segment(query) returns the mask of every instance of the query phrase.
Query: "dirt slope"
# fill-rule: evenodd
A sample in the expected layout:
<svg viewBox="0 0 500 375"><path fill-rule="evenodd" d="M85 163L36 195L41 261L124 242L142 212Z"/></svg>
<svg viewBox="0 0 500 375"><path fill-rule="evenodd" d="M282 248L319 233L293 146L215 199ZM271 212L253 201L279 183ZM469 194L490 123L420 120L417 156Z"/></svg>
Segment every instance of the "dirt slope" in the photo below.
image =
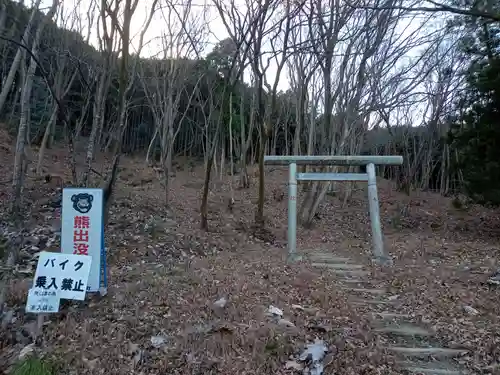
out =
<svg viewBox="0 0 500 375"><path fill-rule="evenodd" d="M147 167L141 158L125 158L120 176L119 186L106 234L109 251L109 295L100 300L92 299L81 305L69 305L62 314L54 315L45 328L38 350L61 363L61 373L76 374L88 373L121 374L127 371L144 374L177 373L181 374L234 373L293 373L283 366L309 340L319 337L328 342L331 354L325 374L394 373L390 357L383 356L377 348L378 336L368 328L367 317L361 309L350 306L334 278L303 264L285 266L286 238L286 170L273 168L266 172L266 214L269 233L253 233L252 225L257 195L255 181L250 190L235 190L235 204L231 213L227 206L230 193L228 176L216 176L211 186L209 233L199 230L199 208L203 175L202 167L178 171L173 179L170 193L171 209L167 212L164 205L164 191L153 168ZM390 271L373 269L374 277L390 285L405 301L401 309L434 324L442 339L454 345L474 348L474 355L460 359L474 371L495 372L500 332L498 302L500 291L482 284L497 265L499 253L497 233L500 226L498 211L477 207L455 210L450 200L431 193L417 192L409 197L395 191L391 183L380 180L379 191L386 246L396 262ZM358 186L352 198L343 208L342 184L336 196L328 196L312 229L300 229L298 235L299 252L319 248L356 258L362 263L370 264L370 237L365 187ZM22 312L30 275L19 274L9 297L9 306L17 306L1 337L0 350L5 369L31 341L29 335L34 322ZM26 243L24 252L25 270L33 266L32 254L47 246L58 247L51 239L57 215L42 205L57 191L55 186L32 178L27 179L26 199L34 208L28 230L48 239L43 246ZM46 172L64 175L67 156L63 150L50 150L45 159ZM265 315L269 304L283 309L285 319L295 324L292 328ZM2 174L7 177L13 157L10 147L0 149ZM3 207L8 202L9 182L0 186ZM213 303L224 296L228 301L224 309L215 308ZM285 200L276 201L273 194L277 189L285 192ZM477 315L466 313L463 306L475 307ZM298 310L291 305L302 305L306 310ZM103 164L99 156L96 170Z"/></svg>

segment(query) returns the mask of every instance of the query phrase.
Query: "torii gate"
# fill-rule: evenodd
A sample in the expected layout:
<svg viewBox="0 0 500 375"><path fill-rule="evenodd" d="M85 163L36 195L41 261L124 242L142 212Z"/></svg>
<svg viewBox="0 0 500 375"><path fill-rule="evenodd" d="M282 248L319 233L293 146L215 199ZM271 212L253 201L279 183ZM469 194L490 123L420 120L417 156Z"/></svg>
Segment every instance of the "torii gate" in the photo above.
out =
<svg viewBox="0 0 500 375"><path fill-rule="evenodd" d="M265 156L264 163L268 165L289 165L288 206L288 253L289 261L300 259L296 252L297 210L297 181L366 181L368 184L368 193L369 209L372 235L374 260L380 264L388 265L392 264L391 258L386 255L384 251L382 234L380 220L380 214L376 181L375 165L401 165L403 161L402 156ZM366 166L366 173L332 173L328 172L316 173L297 173L297 165L323 165Z"/></svg>

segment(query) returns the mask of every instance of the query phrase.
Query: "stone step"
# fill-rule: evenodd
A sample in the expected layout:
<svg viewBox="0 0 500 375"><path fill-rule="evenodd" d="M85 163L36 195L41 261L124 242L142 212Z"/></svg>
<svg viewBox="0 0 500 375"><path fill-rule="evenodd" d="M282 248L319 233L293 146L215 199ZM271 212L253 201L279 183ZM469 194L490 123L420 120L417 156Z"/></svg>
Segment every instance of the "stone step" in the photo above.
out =
<svg viewBox="0 0 500 375"><path fill-rule="evenodd" d="M418 374L429 375L464 375L467 373L464 371L456 368L456 366L452 364L447 362L437 361L428 362L420 361L396 361L396 364L400 367L412 373Z"/></svg>
<svg viewBox="0 0 500 375"><path fill-rule="evenodd" d="M384 333L395 335L406 336L433 336L434 332L423 328L417 325L411 324L390 324L381 327L375 328L374 331Z"/></svg>
<svg viewBox="0 0 500 375"><path fill-rule="evenodd" d="M342 290L344 290L357 293L362 293L371 294L382 295L386 293L386 291L382 289L361 288L347 287L341 287Z"/></svg>
<svg viewBox="0 0 500 375"><path fill-rule="evenodd" d="M410 367L405 367L404 369L409 372L414 374L425 375L464 375L465 373L459 370L443 369L430 368Z"/></svg>
<svg viewBox="0 0 500 375"><path fill-rule="evenodd" d="M393 304L397 301L392 301L376 299L367 299L353 298L348 300L354 305L365 305L369 304L380 305Z"/></svg>
<svg viewBox="0 0 500 375"><path fill-rule="evenodd" d="M348 258L338 257L332 255L328 255L318 256L317 255L311 256L310 255L306 257L306 259L312 261L310 262L329 263L352 263L352 260Z"/></svg>
<svg viewBox="0 0 500 375"><path fill-rule="evenodd" d="M334 274L341 276L365 276L371 274L369 273L371 272L362 270L354 269L341 269L329 268L328 271Z"/></svg>
<svg viewBox="0 0 500 375"><path fill-rule="evenodd" d="M437 343L434 335L418 335L404 334L403 332L395 333L386 332L384 333L380 333L380 342L381 346L391 347L414 348L428 348L439 347L441 344ZM413 357L418 358L422 358L422 356L413 356ZM428 357L423 356L424 358Z"/></svg>
<svg viewBox="0 0 500 375"><path fill-rule="evenodd" d="M313 261L323 262L323 261L327 262L342 263L346 263L352 260L349 258L341 257L326 253L316 253L314 254L308 254L307 253L306 258Z"/></svg>
<svg viewBox="0 0 500 375"><path fill-rule="evenodd" d="M411 319L415 318L412 315L408 314L404 314L389 312L373 312L371 313L374 318L380 318L383 320L402 320Z"/></svg>
<svg viewBox="0 0 500 375"><path fill-rule="evenodd" d="M454 349L438 347L424 347L420 348L414 347L407 347L392 346L384 348L395 353L410 357L425 357L432 356L438 358L448 358L460 356L464 354L468 353L468 350L462 349Z"/></svg>
<svg viewBox="0 0 500 375"><path fill-rule="evenodd" d="M428 328L428 325L423 324L418 317L414 316L410 314L400 313L396 313L391 311L387 308L383 309L372 310L368 315L370 315L372 323L374 327L380 327L392 324L398 325L399 324L408 324L417 325L421 327Z"/></svg>
<svg viewBox="0 0 500 375"><path fill-rule="evenodd" d="M341 282L351 284L366 284L370 282L366 280L365 280L351 278L347 279L341 280Z"/></svg>
<svg viewBox="0 0 500 375"><path fill-rule="evenodd" d="M337 269L344 270L360 270L364 268L362 265L351 264L343 263L312 263L313 268L314 267L321 267Z"/></svg>

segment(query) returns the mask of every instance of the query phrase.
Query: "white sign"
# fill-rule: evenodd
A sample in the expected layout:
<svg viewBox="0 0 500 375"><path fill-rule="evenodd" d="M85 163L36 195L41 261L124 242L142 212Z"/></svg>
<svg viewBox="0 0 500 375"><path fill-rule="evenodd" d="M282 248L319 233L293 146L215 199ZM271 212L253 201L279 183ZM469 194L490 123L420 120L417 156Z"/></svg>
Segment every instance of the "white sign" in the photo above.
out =
<svg viewBox="0 0 500 375"><path fill-rule="evenodd" d="M26 313L54 313L59 311L60 298L57 292L53 291L49 291L32 288L28 292L28 297L26 307Z"/></svg>
<svg viewBox="0 0 500 375"><path fill-rule="evenodd" d="M104 247L103 214L103 189L78 188L63 188L62 213L61 240L61 252L65 254L71 254L87 256L92 256L92 261L88 283L88 291L94 292L99 291L101 284L101 271L103 271L105 266Z"/></svg>
<svg viewBox="0 0 500 375"><path fill-rule="evenodd" d="M34 284L32 290L40 292L55 292L57 298L69 299L84 300L85 296L92 259L90 256L84 257L78 255L46 252L41 252L39 258L35 275Z"/></svg>

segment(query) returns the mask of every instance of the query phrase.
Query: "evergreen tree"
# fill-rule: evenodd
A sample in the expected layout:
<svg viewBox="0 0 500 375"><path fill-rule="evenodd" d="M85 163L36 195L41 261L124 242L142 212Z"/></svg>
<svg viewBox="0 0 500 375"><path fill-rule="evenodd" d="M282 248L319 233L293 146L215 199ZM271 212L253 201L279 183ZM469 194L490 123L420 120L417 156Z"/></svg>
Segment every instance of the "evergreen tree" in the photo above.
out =
<svg viewBox="0 0 500 375"><path fill-rule="evenodd" d="M500 48L499 31L497 23L476 23L478 32L464 40L464 52L469 56L471 61L467 73L467 85L457 104L457 117L450 130L449 141L456 154L456 168L463 180L464 192L477 203L500 205Z"/></svg>

